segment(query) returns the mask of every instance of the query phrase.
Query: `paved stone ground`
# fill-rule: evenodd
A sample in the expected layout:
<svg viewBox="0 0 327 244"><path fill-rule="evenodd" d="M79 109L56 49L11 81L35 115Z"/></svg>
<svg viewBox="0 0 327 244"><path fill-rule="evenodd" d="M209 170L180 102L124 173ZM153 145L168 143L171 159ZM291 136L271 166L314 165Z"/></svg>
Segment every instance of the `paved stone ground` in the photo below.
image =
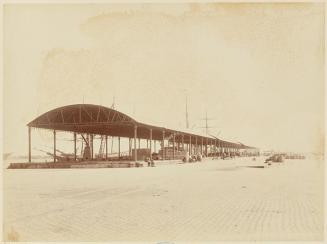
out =
<svg viewBox="0 0 327 244"><path fill-rule="evenodd" d="M200 163L164 165L153 168L107 169L6 170L4 174L4 235L5 239L17 239L23 241L170 241L259 240L321 240L323 236L323 187L324 167L322 161L308 160L290 160L283 164L265 168L246 168L249 159L237 159L233 160L208 160ZM259 163L264 159L258 159Z"/></svg>

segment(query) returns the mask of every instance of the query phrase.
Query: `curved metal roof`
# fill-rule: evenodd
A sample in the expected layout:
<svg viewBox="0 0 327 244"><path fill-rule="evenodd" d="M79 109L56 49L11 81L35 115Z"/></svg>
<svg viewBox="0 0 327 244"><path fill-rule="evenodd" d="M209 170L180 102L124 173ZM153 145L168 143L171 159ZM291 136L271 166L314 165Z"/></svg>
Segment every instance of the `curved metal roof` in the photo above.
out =
<svg viewBox="0 0 327 244"><path fill-rule="evenodd" d="M247 146L241 144L233 143L221 140L180 131L168 129L163 127L153 126L138 122L132 118L125 114L113 109L98 105L88 104L75 104L57 108L49 111L39 116L28 124L29 127L48 129L72 132L96 134L102 135L117 136L133 138L134 136L134 126L137 126L137 137L145 139L150 139L150 129L152 129L152 138L155 140L162 140L162 132L165 131L165 138L168 138L175 134L175 141L178 142L190 143L190 135L193 144L196 140L198 144L205 143L207 140L209 144L215 143L236 148L247 148Z"/></svg>

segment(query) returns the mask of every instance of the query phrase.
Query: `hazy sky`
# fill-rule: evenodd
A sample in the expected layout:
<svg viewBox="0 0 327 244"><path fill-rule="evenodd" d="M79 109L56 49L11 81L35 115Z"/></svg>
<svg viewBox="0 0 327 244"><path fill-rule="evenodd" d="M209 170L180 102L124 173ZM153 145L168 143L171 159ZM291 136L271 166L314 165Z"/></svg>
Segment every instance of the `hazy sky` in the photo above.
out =
<svg viewBox="0 0 327 244"><path fill-rule="evenodd" d="M4 152L27 153L27 123L48 110L61 106L77 103L99 104L110 107L114 95L116 99L116 108L142 122L183 130L185 126L185 95L189 97L189 117L195 133L203 133L205 112L214 120L209 120L210 133L217 135L220 130L220 138L268 149L304 151L323 150L324 128L324 3L310 4L218 4L131 4L31 5L5 5L4 10L4 52ZM33 131L33 145L52 144L51 132Z"/></svg>

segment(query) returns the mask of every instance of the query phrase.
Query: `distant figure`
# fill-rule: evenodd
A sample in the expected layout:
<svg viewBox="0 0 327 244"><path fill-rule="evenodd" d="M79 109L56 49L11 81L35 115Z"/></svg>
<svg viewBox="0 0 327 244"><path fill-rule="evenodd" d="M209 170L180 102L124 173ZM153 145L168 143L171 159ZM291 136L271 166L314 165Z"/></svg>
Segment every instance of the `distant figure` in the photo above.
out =
<svg viewBox="0 0 327 244"><path fill-rule="evenodd" d="M202 158L200 154L198 155L197 156L197 161L202 161Z"/></svg>
<svg viewBox="0 0 327 244"><path fill-rule="evenodd" d="M145 162L147 162L149 168L151 166L151 162L150 157L146 157L145 160Z"/></svg>
<svg viewBox="0 0 327 244"><path fill-rule="evenodd" d="M145 160L146 163L147 161L148 167L154 167L155 165L154 166L154 162L150 157L146 157Z"/></svg>

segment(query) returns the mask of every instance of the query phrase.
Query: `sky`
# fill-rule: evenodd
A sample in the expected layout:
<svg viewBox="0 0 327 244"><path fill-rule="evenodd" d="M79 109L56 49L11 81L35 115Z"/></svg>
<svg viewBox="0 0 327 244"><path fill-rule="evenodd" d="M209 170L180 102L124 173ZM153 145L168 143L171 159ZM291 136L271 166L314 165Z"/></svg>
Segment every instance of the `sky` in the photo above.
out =
<svg viewBox="0 0 327 244"><path fill-rule="evenodd" d="M141 122L181 130L185 129L185 98L188 97L189 123L195 133L204 133L206 112L209 118L210 134L217 135L222 139L267 149L302 152L321 152L324 147L324 3L243 4L224 4L220 3L200 4L171 4L5 4L4 9L4 151L27 155L28 141L26 124L47 111L64 105L80 103L98 104L110 107L115 96L115 108ZM52 132L33 129L32 137L33 153L38 153L37 148L52 145ZM69 134L58 136L63 139L73 137Z"/></svg>

